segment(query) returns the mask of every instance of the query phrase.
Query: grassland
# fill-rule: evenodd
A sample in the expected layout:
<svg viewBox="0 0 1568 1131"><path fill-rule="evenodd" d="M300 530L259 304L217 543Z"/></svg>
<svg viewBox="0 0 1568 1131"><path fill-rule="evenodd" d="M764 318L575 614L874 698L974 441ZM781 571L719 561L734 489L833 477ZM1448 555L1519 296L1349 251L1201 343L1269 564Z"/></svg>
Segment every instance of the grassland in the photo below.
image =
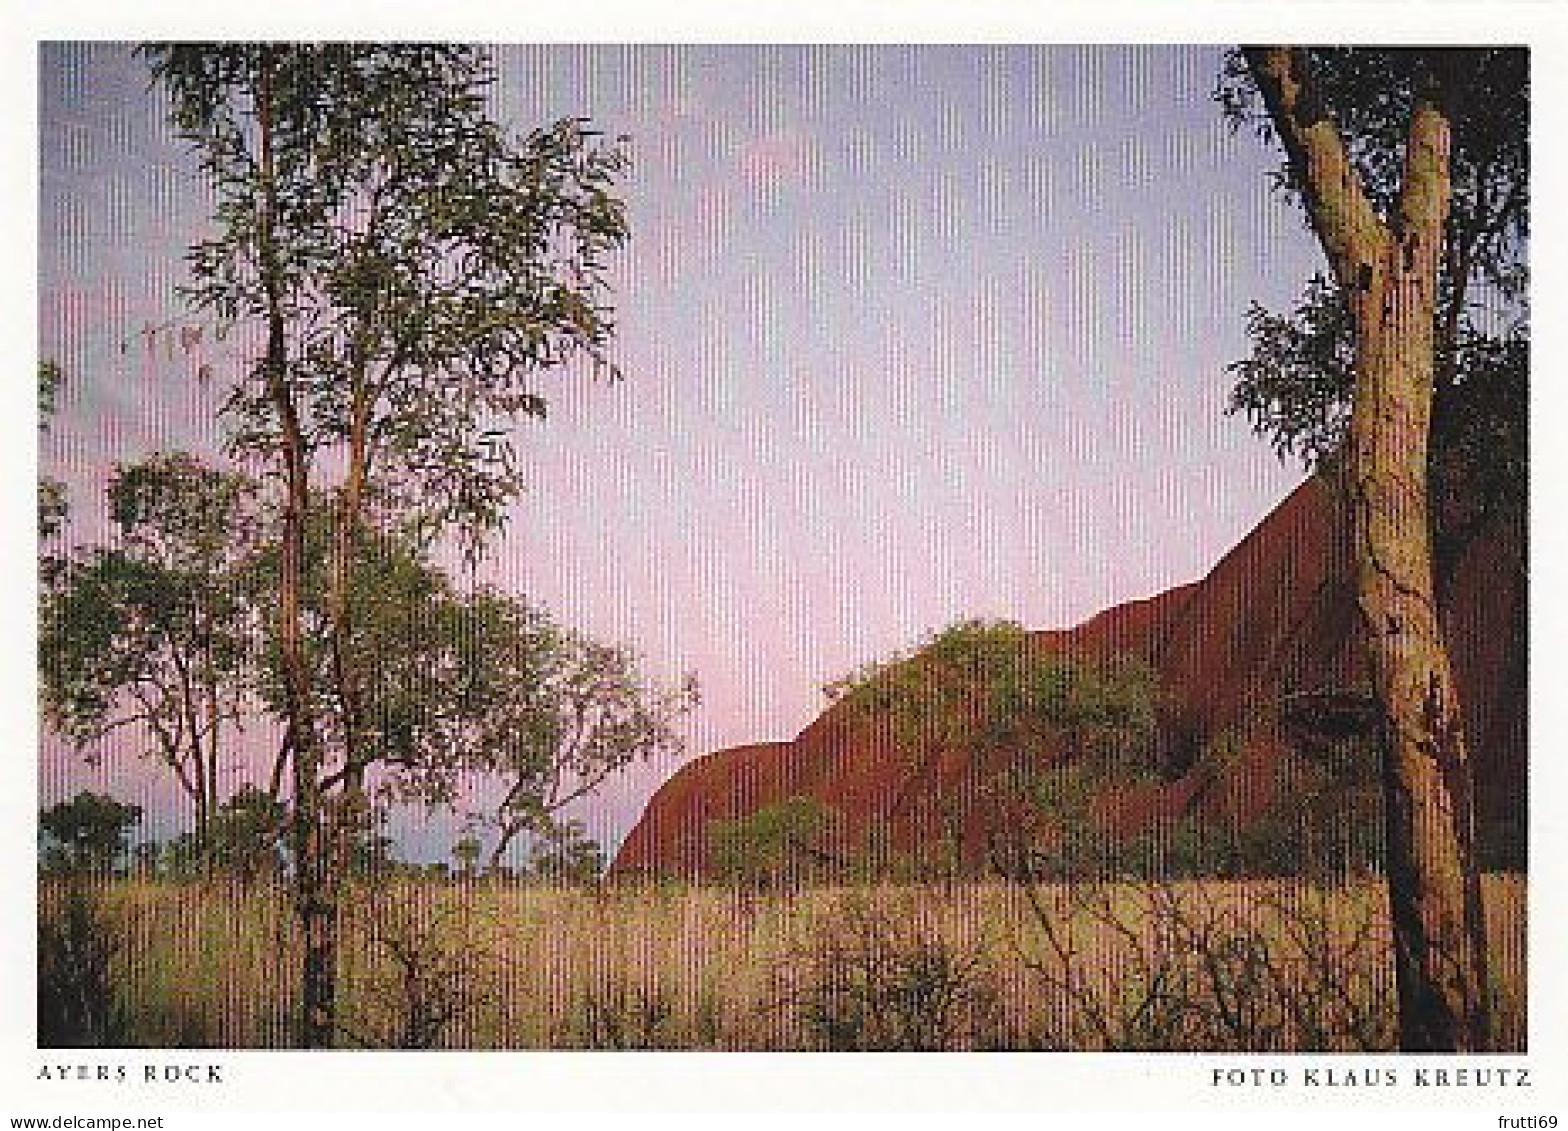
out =
<svg viewBox="0 0 1568 1131"><path fill-rule="evenodd" d="M710 885L618 885L592 889L398 882L356 889L347 905L341 953L343 1046L445 1048L1376 1050L1394 1047L1394 993L1386 905L1378 881L1327 886L1291 880L1028 888L998 883L810 888L771 896ZM113 1027L102 1043L154 1046L280 1047L288 1045L299 946L286 892L278 888L161 884L122 880L95 889L98 926L109 941L105 991L114 997ZM1525 880L1511 873L1485 879L1497 1047L1519 1051L1525 1040ZM40 889L41 924L59 923L68 895L47 882Z"/></svg>

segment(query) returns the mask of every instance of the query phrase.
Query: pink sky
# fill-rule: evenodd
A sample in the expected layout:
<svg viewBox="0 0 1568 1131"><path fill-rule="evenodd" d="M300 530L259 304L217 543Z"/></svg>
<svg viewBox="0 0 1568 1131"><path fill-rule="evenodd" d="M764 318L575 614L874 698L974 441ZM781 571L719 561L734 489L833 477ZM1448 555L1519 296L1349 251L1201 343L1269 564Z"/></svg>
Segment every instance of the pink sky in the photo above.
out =
<svg viewBox="0 0 1568 1131"><path fill-rule="evenodd" d="M497 112L522 125L570 112L632 137L636 164L624 187L634 238L616 273L623 383L608 387L565 374L542 377L551 419L521 426L529 486L483 573L591 634L639 649L659 677L696 670L705 700L689 727L690 752L793 735L817 714L823 683L961 616L1011 617L1035 628L1076 623L1104 607L1199 577L1300 479L1225 410L1228 363L1243 354L1246 303L1284 304L1318 263L1297 217L1266 191L1273 156L1249 136L1229 137L1209 96L1219 60L1216 48L530 48L504 50ZM215 384L195 386L196 355L149 360L138 331L177 318L181 255L205 210L188 161L167 137L141 66L117 45L45 47L42 82L41 352L63 363L69 380L42 469L71 483L74 537L99 536L96 495L111 464L170 447L215 451L227 344L201 343ZM45 799L104 783L159 804L161 785L120 762L101 779L46 742ZM593 828L616 841L673 764L630 772L583 812ZM410 844L441 842L413 815L404 822Z"/></svg>

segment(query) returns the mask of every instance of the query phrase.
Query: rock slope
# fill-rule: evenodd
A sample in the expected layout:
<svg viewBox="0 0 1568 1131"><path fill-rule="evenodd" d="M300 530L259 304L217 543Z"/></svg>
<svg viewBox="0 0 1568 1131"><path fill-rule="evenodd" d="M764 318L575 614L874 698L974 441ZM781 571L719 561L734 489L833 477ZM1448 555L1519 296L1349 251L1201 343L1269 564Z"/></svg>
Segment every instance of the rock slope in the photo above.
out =
<svg viewBox="0 0 1568 1131"><path fill-rule="evenodd" d="M1309 740L1289 726L1293 704L1313 703L1319 719L1332 713L1343 692L1365 684L1342 518L1326 486L1309 478L1201 580L1108 610L1074 628L1031 633L1032 646L1090 660L1117 654L1140 657L1159 672L1163 700L1156 742L1164 778L1102 798L1107 826L1127 835L1159 817L1194 812L1204 819L1247 822L1266 809L1287 780L1284 768ZM721 750L686 764L657 791L617 855L611 874L658 872L700 876L712 870L707 826L793 795L813 796L834 813L826 851L848 858L873 839L909 851L952 829L953 806L937 802L969 769L961 752L920 767L901 755L888 735L833 706L793 739ZM1476 767L1478 827L1484 844L1522 844L1526 795L1527 699L1526 583L1522 549L1507 538L1480 538L1470 543L1439 588ZM964 852L977 859L994 813L972 806L961 815ZM1241 753L1218 772L1200 754L1222 732L1236 736Z"/></svg>

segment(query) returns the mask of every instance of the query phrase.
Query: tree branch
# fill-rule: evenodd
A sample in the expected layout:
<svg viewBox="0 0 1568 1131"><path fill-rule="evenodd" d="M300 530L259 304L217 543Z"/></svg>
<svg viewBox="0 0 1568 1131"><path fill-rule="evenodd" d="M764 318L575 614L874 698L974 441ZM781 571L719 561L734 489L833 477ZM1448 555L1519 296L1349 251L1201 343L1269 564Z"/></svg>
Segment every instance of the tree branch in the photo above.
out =
<svg viewBox="0 0 1568 1131"><path fill-rule="evenodd" d="M1285 150L1312 224L1339 282L1347 292L1366 288L1372 268L1371 252L1386 241L1389 233L1371 204L1336 127L1312 87L1308 54L1301 48L1272 46L1244 48L1243 53Z"/></svg>

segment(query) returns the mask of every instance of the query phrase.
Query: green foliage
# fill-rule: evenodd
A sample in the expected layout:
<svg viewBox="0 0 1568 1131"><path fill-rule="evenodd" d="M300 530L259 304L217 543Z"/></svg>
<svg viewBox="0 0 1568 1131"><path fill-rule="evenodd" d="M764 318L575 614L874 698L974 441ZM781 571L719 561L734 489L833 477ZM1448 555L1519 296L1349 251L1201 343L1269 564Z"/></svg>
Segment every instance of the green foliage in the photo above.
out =
<svg viewBox="0 0 1568 1131"><path fill-rule="evenodd" d="M943 844L915 856L951 876L965 866L961 807L979 797L996 806L988 819L1011 844L991 844L991 855L1014 856L1031 834L1018 825L1018 802L1026 802L1050 816L1062 844L1103 840L1103 835L1085 813L1088 795L1104 785L1138 782L1155 775L1154 743L1158 691L1156 672L1145 662L1122 656L1094 662L1054 653L1013 622L962 621L930 636L917 652L868 666L826 687L827 694L864 725L882 728L918 774L946 754L964 754L968 777L957 795L930 798L941 810L949 831Z"/></svg>
<svg viewBox="0 0 1568 1131"><path fill-rule="evenodd" d="M145 752L169 768L204 822L216 802L216 771L224 726L238 721L252 680L260 611L250 568L259 535L259 506L255 486L242 476L210 468L187 454L163 454L117 468L106 489L113 544L79 549L63 560L54 585L44 591L40 619L39 659L44 715L49 724L89 752L113 733L128 727L150 742Z"/></svg>
<svg viewBox="0 0 1568 1131"><path fill-rule="evenodd" d="M1050 739L1064 740L1070 755L1136 770L1153 734L1157 700L1156 675L1146 663L1125 657L1093 663L1053 654L1035 643L1016 622L962 621L932 635L915 654L872 664L825 687L828 696L865 720L888 726L899 745L919 758L959 749L980 756L1037 751Z"/></svg>
<svg viewBox="0 0 1568 1131"><path fill-rule="evenodd" d="M38 366L37 389L37 405L40 431L46 431L57 406L59 390L62 381L62 372L57 362L50 360L41 360Z"/></svg>
<svg viewBox="0 0 1568 1131"><path fill-rule="evenodd" d="M207 857L195 836L187 831L161 844L151 842L138 846L140 853L138 863L154 877L179 883L199 881L209 876Z"/></svg>
<svg viewBox="0 0 1568 1131"><path fill-rule="evenodd" d="M361 931L369 961L353 973L350 992L358 1007L344 1011L356 1016L345 1028L362 1046L426 1049L448 1046L453 1028L494 1007L501 994L503 957L486 947L498 924L473 891L447 897L422 885L401 883L378 884L363 891L363 906L353 925Z"/></svg>
<svg viewBox="0 0 1568 1131"><path fill-rule="evenodd" d="M1117 844L1108 856L1105 876L1144 882L1205 878L1233 878L1293 875L1303 871L1303 824L1277 807L1239 827L1191 812L1159 821L1150 830Z"/></svg>
<svg viewBox="0 0 1568 1131"><path fill-rule="evenodd" d="M535 839L529 850L527 873L529 877L553 884L578 886L595 884L604 873L606 863L603 851L598 842L588 836L582 822L574 819L561 822L551 821L546 832Z"/></svg>
<svg viewBox="0 0 1568 1131"><path fill-rule="evenodd" d="M296 877L301 915L320 919L306 948L301 1041L331 1044L338 871L316 846L340 846L363 830L366 777L389 752L367 753L360 724L361 680L380 657L355 648L354 573L366 518L411 533L422 550L455 529L472 561L521 488L509 427L520 417L543 415L546 402L528 383L539 372L579 357L603 366L612 328L606 306L603 257L626 238L622 206L609 190L626 160L622 149L600 147L577 120L515 139L488 117L488 96L495 77L487 57L474 47L409 44L163 43L140 47L169 103L171 124L196 155L215 206L208 237L190 248L188 302L227 329L240 324L265 327L224 405L233 453L269 462L285 483L288 502L280 515L279 636L287 693L283 699L299 809ZM326 605L336 732L318 733L307 657L301 656L301 547L312 482L340 468Z"/></svg>
<svg viewBox="0 0 1568 1131"><path fill-rule="evenodd" d="M672 1022L674 1005L668 992L658 986L634 984L624 978L607 978L602 983L591 987L581 994L576 1008L577 1020L573 1037L581 1048L599 1050L654 1050L671 1048L674 1036Z"/></svg>
<svg viewBox="0 0 1568 1131"><path fill-rule="evenodd" d="M400 776L407 792L440 802L451 795L456 753L479 705L474 689L479 652L490 639L475 636L483 627L475 607L484 597L465 598L453 581L407 533L375 526L364 532L348 598L356 611L347 647L352 654L375 658L358 673L359 729L365 747L359 754L367 766L383 767ZM312 713L326 736L340 741L345 729L344 706L335 681L328 602L331 530L328 505L317 499L306 528L303 593L306 665L313 691ZM265 636L258 690L270 713L286 717L286 683L279 641L274 633ZM270 539L253 560L257 584L273 595L280 567L280 545Z"/></svg>
<svg viewBox="0 0 1568 1131"><path fill-rule="evenodd" d="M377 503L434 535L451 523L475 539L500 525L520 486L509 421L544 414L545 402L528 378L579 356L604 367L614 325L607 305L606 260L628 236L623 205L611 190L628 165L624 139L606 145L581 119L562 119L518 138L487 116L495 69L482 50L462 45L292 44L159 44L142 48L170 101L172 123L199 158L216 197L214 235L192 247L190 301L227 324L265 317L276 302L288 315L289 357L285 378L312 448L340 447L359 428L367 441ZM228 407L237 451L273 452L282 423L263 366L240 380ZM263 154L259 126L264 107L270 148Z"/></svg>
<svg viewBox="0 0 1568 1131"><path fill-rule="evenodd" d="M337 929L334 860L308 857L363 833L369 781L387 772L398 789L451 800L454 774L483 749L481 703L482 654L455 632L483 602L459 599L423 556L455 532L472 562L521 489L511 425L546 412L537 375L577 360L610 373L606 260L627 238L623 206L611 190L627 163L624 142L603 145L581 120L565 119L517 138L488 116L495 73L484 51L464 45L378 44L164 43L140 48L169 102L170 121L197 158L215 204L209 234L190 249L189 304L226 328L264 326L224 405L232 453L266 462L286 483L288 502L280 516L278 664L269 694L288 724L300 829L322 827L324 837L299 836L296 877L302 915L321 917L306 952L301 1038L308 1045L332 1041L330 943ZM324 521L329 553L314 634L301 625L301 542ZM414 601L386 600L386 587L411 587ZM337 473L336 492L311 492ZM322 641L302 656L297 641Z"/></svg>
<svg viewBox="0 0 1568 1131"><path fill-rule="evenodd" d="M775 887L799 882L820 856L819 841L830 825L831 809L812 797L794 796L762 807L747 816L709 822L707 832L714 871L727 882L759 887Z"/></svg>
<svg viewBox="0 0 1568 1131"><path fill-rule="evenodd" d="M471 834L464 834L453 844L452 856L462 877L471 878L475 876L482 849L481 843L477 837Z"/></svg>
<svg viewBox="0 0 1568 1131"><path fill-rule="evenodd" d="M252 481L176 453L120 468L110 485L108 499L117 544L77 551L42 610L40 658L46 718L69 738L90 748L125 727L144 734L187 796L207 798L206 826L190 844L171 846L170 874L199 873L200 840L210 839L211 864L252 876L277 870L253 835L284 823L281 811L260 791L240 794L220 806L214 794L221 731L261 706L283 716L283 680L276 640L264 627L276 600L277 546L260 535L267 521ZM694 679L666 691L642 679L634 653L593 642L517 598L483 586L464 594L409 533L378 529L367 532L353 582L353 651L378 658L362 676L361 699L367 763L384 768L384 783L394 796L434 804L454 803L459 774L489 774L505 796L493 817L512 833L548 828L550 815L634 760L677 753L683 746L675 724L698 701ZM329 734L342 731L341 702L334 694L325 600L329 529L326 505L316 508L307 532L305 614L316 714Z"/></svg>
<svg viewBox="0 0 1568 1131"><path fill-rule="evenodd" d="M286 807L271 795L248 783L230 796L215 813L208 831L208 853L212 866L245 882L278 877L282 872L284 861L281 845L287 814Z"/></svg>
<svg viewBox="0 0 1568 1131"><path fill-rule="evenodd" d="M1415 101L1438 76L1455 89L1445 106L1451 121L1453 190L1441 262L1434 417L1429 455L1435 527L1441 543L1462 544L1496 517L1522 522L1528 481L1528 378L1529 86L1527 51L1520 48L1459 49L1315 48L1307 50L1324 108L1335 121L1376 211L1391 218L1401 182L1408 124ZM1353 340L1348 310L1336 283L1320 275L1311 279L1294 311L1280 315L1253 303L1246 318L1252 352L1232 365L1231 411L1244 414L1283 458L1298 458L1310 467L1329 466L1345 439L1352 386ZM1232 128L1251 127L1269 141L1275 132L1242 56L1230 53L1215 93ZM1287 161L1275 173L1275 185L1291 201L1299 200L1302 189Z"/></svg>
<svg viewBox="0 0 1568 1131"><path fill-rule="evenodd" d="M1253 302L1245 318L1252 354L1228 367L1235 380L1228 411L1245 415L1256 431L1268 438L1281 461L1294 458L1311 467L1321 466L1341 449L1349 422L1354 353L1347 309L1336 285L1319 272L1310 279L1295 310L1283 316Z"/></svg>
<svg viewBox="0 0 1568 1131"><path fill-rule="evenodd" d="M144 879L156 879L162 874L162 862L163 846L155 840L137 842L131 849L131 870L133 876Z"/></svg>
<svg viewBox="0 0 1568 1131"><path fill-rule="evenodd" d="M1030 784L1030 799L1051 826L1042 839L1025 842L1020 836L1003 845L996 863L1012 878L1045 881L1169 881L1182 879L1308 876L1329 884L1382 868L1382 803L1375 748L1364 742L1347 739L1326 744L1309 758L1288 756L1274 787L1275 799L1262 811L1243 818L1192 808L1175 814L1159 814L1134 835L1112 836L1097 814L1096 800L1120 785L1090 763L1059 765L1041 772ZM1239 750L1235 736L1224 732L1210 742L1194 770L1214 781L1224 780Z"/></svg>
<svg viewBox="0 0 1568 1131"><path fill-rule="evenodd" d="M399 859L396 842L390 837L371 828L365 830L353 841L348 868L352 875L364 879L375 881L383 880L405 871L410 867Z"/></svg>
<svg viewBox="0 0 1568 1131"><path fill-rule="evenodd" d="M473 721L459 748L463 770L484 776L497 784L501 795L487 816L500 833L491 857L497 863L515 838L525 832L548 839L555 834L554 816L571 803L594 792L611 775L638 761L675 755L685 749L678 722L700 702L695 676L688 675L675 687L662 687L643 676L636 653L596 641L558 624L540 610L495 591L481 590L464 606L460 625L466 674L464 696Z"/></svg>
<svg viewBox="0 0 1568 1131"><path fill-rule="evenodd" d="M347 645L351 654L375 658L358 677L360 757L380 770L388 798L441 806L459 804L459 779L486 778L497 801L483 817L501 830L493 860L521 833L549 834L552 814L598 788L609 776L637 760L678 754L684 747L676 725L699 701L694 676L666 689L643 677L635 652L603 644L560 624L546 610L487 585L463 591L412 533L396 527L371 526L363 533L350 596L355 611ZM312 709L327 735L343 734L343 705L335 686L326 596L331 530L323 504L307 526L304 597L308 666L318 695ZM275 714L284 714L285 691L281 655L270 637L261 674L261 697ZM264 587L278 572L278 548L271 543L256 557L253 571Z"/></svg>
<svg viewBox="0 0 1568 1131"><path fill-rule="evenodd" d="M973 1047L974 1034L990 1034L998 1028L999 994L995 974L981 945L959 946L915 917L853 897L836 906L803 956L804 975L781 975L787 1004L814 1046L826 1051L953 1051Z"/></svg>
<svg viewBox="0 0 1568 1131"><path fill-rule="evenodd" d="M53 871L102 875L112 873L127 850L129 830L141 821L142 811L139 806L119 802L111 797L82 790L73 798L40 811L39 828L52 842L52 851L46 851L45 860Z"/></svg>
<svg viewBox="0 0 1568 1131"><path fill-rule="evenodd" d="M1138 851L1138 846L1116 845L1098 818L1094 805L1097 797L1112 784L1100 768L1089 762L1060 764L1042 770L1030 780L1028 794L1035 810L1046 818L1048 826L1041 839L1029 839L1022 829L1004 830L1015 835L1001 844L999 864L1003 873L1014 878L1038 878L1055 881L1079 880L1105 877L1124 867L1127 855Z"/></svg>
<svg viewBox="0 0 1568 1131"><path fill-rule="evenodd" d="M37 489L38 537L41 544L57 536L62 530L67 512L65 485L55 480L40 478ZM46 432L56 408L62 373L57 363L45 360L38 364L38 428L40 433ZM46 586L52 582L54 573L59 568L57 559L51 554L40 552L40 576Z"/></svg>

